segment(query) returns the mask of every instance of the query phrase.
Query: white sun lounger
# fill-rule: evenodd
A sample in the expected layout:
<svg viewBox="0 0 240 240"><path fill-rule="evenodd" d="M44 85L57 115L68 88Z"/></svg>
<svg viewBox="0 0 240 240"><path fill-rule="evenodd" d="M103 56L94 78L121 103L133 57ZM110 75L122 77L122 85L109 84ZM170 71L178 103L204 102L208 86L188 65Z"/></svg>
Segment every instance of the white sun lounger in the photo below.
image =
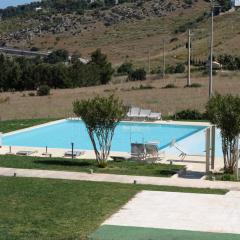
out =
<svg viewBox="0 0 240 240"><path fill-rule="evenodd" d="M134 118L139 117L140 109L141 108L134 107L130 108L130 109L127 115L129 118Z"/></svg>
<svg viewBox="0 0 240 240"><path fill-rule="evenodd" d="M35 153L37 153L37 151L20 151L16 152L16 155L25 156L29 156Z"/></svg>
<svg viewBox="0 0 240 240"><path fill-rule="evenodd" d="M154 163L155 162L161 160L161 151L160 153L157 144L147 143L146 144L142 143L132 143L131 146L131 155L132 159L134 159L142 161Z"/></svg>
<svg viewBox="0 0 240 240"><path fill-rule="evenodd" d="M153 112L151 112L148 117L148 119L153 120L160 120L161 118L161 113Z"/></svg>
<svg viewBox="0 0 240 240"><path fill-rule="evenodd" d="M71 156L76 157L83 155L85 152L83 151L76 151L76 150L72 152L71 149L70 151L66 151L64 154L65 157L73 157Z"/></svg>
<svg viewBox="0 0 240 240"><path fill-rule="evenodd" d="M151 113L151 110L149 109L141 109L139 114L139 118L144 118L144 119L148 118Z"/></svg>
<svg viewBox="0 0 240 240"><path fill-rule="evenodd" d="M149 142L150 143L146 143L145 146L147 158L147 161L150 162L150 161L153 162L159 161L163 159L165 155L165 152L159 150L157 143Z"/></svg>

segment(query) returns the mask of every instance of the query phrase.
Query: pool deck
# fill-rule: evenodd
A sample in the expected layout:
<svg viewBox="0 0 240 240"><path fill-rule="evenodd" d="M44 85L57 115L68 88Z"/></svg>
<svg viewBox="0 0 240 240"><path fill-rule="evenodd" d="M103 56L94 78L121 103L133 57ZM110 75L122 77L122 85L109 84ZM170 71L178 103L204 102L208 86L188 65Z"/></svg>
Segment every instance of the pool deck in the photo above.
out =
<svg viewBox="0 0 240 240"><path fill-rule="evenodd" d="M170 164L171 161L173 164L182 165L186 166L187 170L191 171L195 171L204 173L206 169L206 161L205 156L187 156L183 161L179 156L170 154L165 153L167 154L163 154L162 160L158 162L161 162L159 163ZM11 154L15 154L19 151L32 151L36 152L30 156L34 156L41 157L47 157L43 155L46 151L46 149L45 148L33 147L24 147L12 146L11 149ZM52 155L52 157L60 157L60 158L64 157L64 153L67 151L72 150L70 149L48 148L48 153ZM76 158L81 159L89 159L96 160L94 151L90 150L81 150L79 151L84 151L84 154ZM216 158L214 171L219 171L223 166L223 159L221 158ZM110 155L125 157L130 157L130 154L126 152L111 152ZM9 147L5 146L3 146L0 150L0 155L10 154L9 153ZM111 160L110 156L108 160ZM76 150L80 150L78 149L73 149Z"/></svg>

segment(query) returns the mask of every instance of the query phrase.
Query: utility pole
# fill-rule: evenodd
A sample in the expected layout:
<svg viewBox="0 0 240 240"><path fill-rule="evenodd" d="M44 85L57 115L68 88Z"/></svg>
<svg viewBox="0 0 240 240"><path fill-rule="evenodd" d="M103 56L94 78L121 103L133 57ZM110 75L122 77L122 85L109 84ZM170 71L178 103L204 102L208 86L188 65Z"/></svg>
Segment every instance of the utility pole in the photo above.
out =
<svg viewBox="0 0 240 240"><path fill-rule="evenodd" d="M148 73L150 74L151 73L151 69L150 56L150 50L148 50Z"/></svg>
<svg viewBox="0 0 240 240"><path fill-rule="evenodd" d="M236 138L236 149L235 149L237 157L236 158L236 168L235 166L236 179L238 182L239 178L239 134Z"/></svg>
<svg viewBox="0 0 240 240"><path fill-rule="evenodd" d="M214 5L213 0L211 0L211 27L210 44L210 49L209 62L208 66L209 64L209 98L211 98L213 89L213 30L214 26L213 26L214 10Z"/></svg>
<svg viewBox="0 0 240 240"><path fill-rule="evenodd" d="M191 84L191 31L189 28L188 33L188 75L187 82L187 86L190 86Z"/></svg>
<svg viewBox="0 0 240 240"><path fill-rule="evenodd" d="M165 81L165 66L166 68L165 64L166 66L165 59L165 39L163 39L163 78Z"/></svg>

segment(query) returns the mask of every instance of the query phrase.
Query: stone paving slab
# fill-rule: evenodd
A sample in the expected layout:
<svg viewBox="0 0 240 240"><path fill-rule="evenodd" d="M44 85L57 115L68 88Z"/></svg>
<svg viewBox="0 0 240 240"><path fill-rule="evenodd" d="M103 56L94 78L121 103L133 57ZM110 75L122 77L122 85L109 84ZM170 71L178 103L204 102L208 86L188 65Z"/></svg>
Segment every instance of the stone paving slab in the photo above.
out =
<svg viewBox="0 0 240 240"><path fill-rule="evenodd" d="M235 192L231 194L224 195L206 194L183 193L169 192L143 191L139 193L116 213L102 224L105 225L126 226L148 228L165 229L182 230L204 232L206 232L240 234L240 192Z"/></svg>

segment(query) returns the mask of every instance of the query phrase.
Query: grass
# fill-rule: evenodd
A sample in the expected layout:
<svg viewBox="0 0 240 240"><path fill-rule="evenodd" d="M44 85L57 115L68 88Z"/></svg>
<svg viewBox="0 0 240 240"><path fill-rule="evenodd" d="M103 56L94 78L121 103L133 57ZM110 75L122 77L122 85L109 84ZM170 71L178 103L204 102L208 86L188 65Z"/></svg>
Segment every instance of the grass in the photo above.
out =
<svg viewBox="0 0 240 240"><path fill-rule="evenodd" d="M210 180L227 181L236 181L240 181L240 180L237 180L236 176L235 174L219 173L216 173L209 175L207 178Z"/></svg>
<svg viewBox="0 0 240 240"><path fill-rule="evenodd" d="M186 76L182 74L167 76L165 80L160 79L152 80L150 79L143 82L125 82L100 86L71 89L53 89L51 92L51 96L43 97L29 97L26 91L26 97L22 97L23 92L9 93L1 93L2 98L9 97L10 99L8 103L1 103L0 106L2 120L13 119L42 118L63 118L69 116L72 111L72 102L77 99L87 99L98 95L105 96L113 93L111 92L105 92L104 89L115 89L114 94L124 101L124 103L130 106L136 106L160 112L164 115L173 115L175 112L186 109L195 109L204 112L206 103L208 99L208 77L199 76L196 72L192 76L192 83L197 82L203 86L199 88L184 88L187 80ZM235 95L239 93L239 72L226 72L214 77L213 86L214 91L223 94L231 94ZM148 85L146 84L152 85L153 89L131 90L132 87L139 88L141 84ZM168 89L162 89L165 85L173 83L178 88ZM124 91L124 89L130 89L130 91Z"/></svg>
<svg viewBox="0 0 240 240"><path fill-rule="evenodd" d="M43 118L45 119L34 119L16 120L12 120L0 121L0 132L6 133L8 132L17 130L34 126L35 125L43 124L57 119L47 119Z"/></svg>
<svg viewBox="0 0 240 240"><path fill-rule="evenodd" d="M103 225L91 236L91 240L133 240L131 239L138 240L145 240L147 239L156 240L160 239L165 240L218 240L239 240L240 234L216 233L201 232L193 231L167 229L148 228L138 227L119 226L107 225ZM161 236L161 238L158 237Z"/></svg>
<svg viewBox="0 0 240 240"><path fill-rule="evenodd" d="M101 223L115 212L129 200L138 192L142 190L173 191L178 192L209 193L216 194L226 194L225 190L183 188L163 186L137 185L110 183L87 182L75 181L55 180L27 178L0 177L0 213L0 239L22 240L23 239L59 239L57 240L77 239L86 240L88 235L95 231Z"/></svg>
<svg viewBox="0 0 240 240"><path fill-rule="evenodd" d="M132 175L149 176L162 177L170 177L184 167L180 165L154 164L149 164L130 161L116 162L109 162L106 168L99 168L94 160L87 160L58 158L51 158L33 157L5 155L0 155L0 166L3 167L17 168L34 169L57 170L71 171L82 172L88 172L89 174L91 168L96 173L106 173L113 174Z"/></svg>

